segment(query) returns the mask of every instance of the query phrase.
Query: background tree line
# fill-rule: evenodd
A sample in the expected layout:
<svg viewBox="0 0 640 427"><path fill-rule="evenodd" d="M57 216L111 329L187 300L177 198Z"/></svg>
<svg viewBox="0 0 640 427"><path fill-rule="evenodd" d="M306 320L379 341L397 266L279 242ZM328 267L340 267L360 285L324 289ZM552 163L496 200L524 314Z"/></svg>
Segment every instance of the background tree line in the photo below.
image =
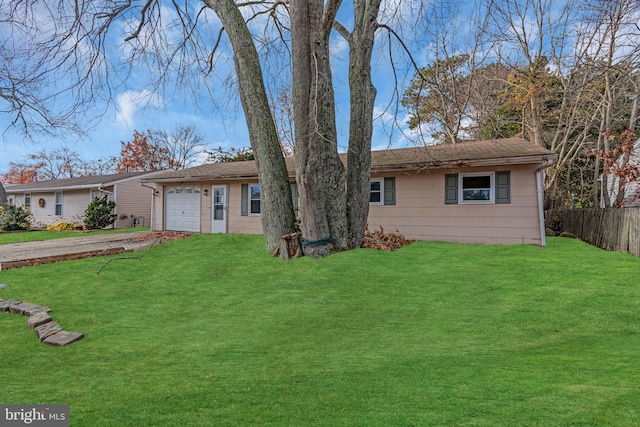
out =
<svg viewBox="0 0 640 427"><path fill-rule="evenodd" d="M466 140L520 136L551 150L558 155L556 164L546 170L546 207L576 207L599 206L602 198L604 206L620 206L626 184L637 179L637 169L626 167L636 136L640 90L640 3L635 0L592 0L557 2L541 0L503 0L489 2L486 9L478 8L471 14L474 32L461 39L457 28L469 28L460 19L459 8L450 3L436 8L437 14L424 28L432 41L427 48L434 61L417 69L401 100L409 113L409 126L429 143L456 143ZM612 176L618 177L613 194L600 190L607 187Z"/></svg>
<svg viewBox="0 0 640 427"><path fill-rule="evenodd" d="M41 180L63 179L91 175L99 175L168 169L184 169L203 162L219 162L251 159L251 151L246 149L235 149L225 150L221 148L210 150L195 127L180 125L170 131L160 130L143 132L134 131L133 140L121 143L120 156L111 156L90 160L83 160L78 153L66 147L49 151L39 150L27 156L25 160L19 163L11 162L9 170L0 175L0 182L7 184L32 182Z"/></svg>

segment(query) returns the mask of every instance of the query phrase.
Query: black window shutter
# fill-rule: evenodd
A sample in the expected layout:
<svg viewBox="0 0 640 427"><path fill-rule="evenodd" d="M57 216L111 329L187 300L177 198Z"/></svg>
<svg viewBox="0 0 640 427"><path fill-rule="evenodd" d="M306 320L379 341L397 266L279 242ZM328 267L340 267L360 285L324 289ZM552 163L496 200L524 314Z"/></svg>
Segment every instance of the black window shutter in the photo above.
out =
<svg viewBox="0 0 640 427"><path fill-rule="evenodd" d="M395 190L395 177L388 177L384 179L384 205L396 205Z"/></svg>
<svg viewBox="0 0 640 427"><path fill-rule="evenodd" d="M458 174L445 174L445 204L458 204Z"/></svg>
<svg viewBox="0 0 640 427"><path fill-rule="evenodd" d="M241 216L248 216L248 184L242 184L241 187Z"/></svg>
<svg viewBox="0 0 640 427"><path fill-rule="evenodd" d="M495 177L496 181L496 185L495 204L510 204L510 171L503 171L501 172L496 172Z"/></svg>

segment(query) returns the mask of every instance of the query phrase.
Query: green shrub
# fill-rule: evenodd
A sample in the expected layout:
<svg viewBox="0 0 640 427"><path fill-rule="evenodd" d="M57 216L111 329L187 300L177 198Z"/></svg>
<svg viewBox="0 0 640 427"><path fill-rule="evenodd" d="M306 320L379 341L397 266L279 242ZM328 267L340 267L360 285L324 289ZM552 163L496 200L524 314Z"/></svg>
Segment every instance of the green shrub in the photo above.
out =
<svg viewBox="0 0 640 427"><path fill-rule="evenodd" d="M16 206L10 205L4 210L0 216L0 229L5 231L28 230L31 228L31 224L32 216L30 210L26 207Z"/></svg>
<svg viewBox="0 0 640 427"><path fill-rule="evenodd" d="M84 225L88 230L102 229L114 223L117 217L117 215L113 213L116 203L112 201L108 201L106 195L101 198L95 197L85 211Z"/></svg>

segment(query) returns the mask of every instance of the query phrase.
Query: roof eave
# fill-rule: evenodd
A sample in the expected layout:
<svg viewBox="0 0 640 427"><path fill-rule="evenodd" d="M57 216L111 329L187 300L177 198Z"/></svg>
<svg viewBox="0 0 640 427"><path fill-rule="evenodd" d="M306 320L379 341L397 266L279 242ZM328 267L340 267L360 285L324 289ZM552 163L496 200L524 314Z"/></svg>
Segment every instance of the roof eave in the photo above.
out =
<svg viewBox="0 0 640 427"><path fill-rule="evenodd" d="M99 184L68 186L55 187L39 188L35 187L29 188L30 187L17 189L6 188L7 193L17 192L22 193L29 192L36 193L56 191L64 191L75 190L88 189L109 187L113 185L113 183L103 183Z"/></svg>
<svg viewBox="0 0 640 427"><path fill-rule="evenodd" d="M509 157L505 158L479 159L461 159L446 161L436 161L377 165L372 165L372 172L379 173L383 172L406 171L418 171L430 169L446 169L468 167L499 166L508 165L533 164L544 162L556 158L555 154L548 155L526 156Z"/></svg>

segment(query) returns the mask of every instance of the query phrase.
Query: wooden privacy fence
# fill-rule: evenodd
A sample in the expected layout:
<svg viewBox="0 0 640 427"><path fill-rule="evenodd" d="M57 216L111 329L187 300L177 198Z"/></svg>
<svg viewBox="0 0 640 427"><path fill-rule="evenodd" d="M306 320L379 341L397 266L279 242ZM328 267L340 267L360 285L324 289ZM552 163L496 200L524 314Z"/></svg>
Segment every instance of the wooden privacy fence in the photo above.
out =
<svg viewBox="0 0 640 427"><path fill-rule="evenodd" d="M592 208L588 209L556 209L545 211L546 227L557 234L568 233L590 244L606 250L626 252L640 257L640 208Z"/></svg>

